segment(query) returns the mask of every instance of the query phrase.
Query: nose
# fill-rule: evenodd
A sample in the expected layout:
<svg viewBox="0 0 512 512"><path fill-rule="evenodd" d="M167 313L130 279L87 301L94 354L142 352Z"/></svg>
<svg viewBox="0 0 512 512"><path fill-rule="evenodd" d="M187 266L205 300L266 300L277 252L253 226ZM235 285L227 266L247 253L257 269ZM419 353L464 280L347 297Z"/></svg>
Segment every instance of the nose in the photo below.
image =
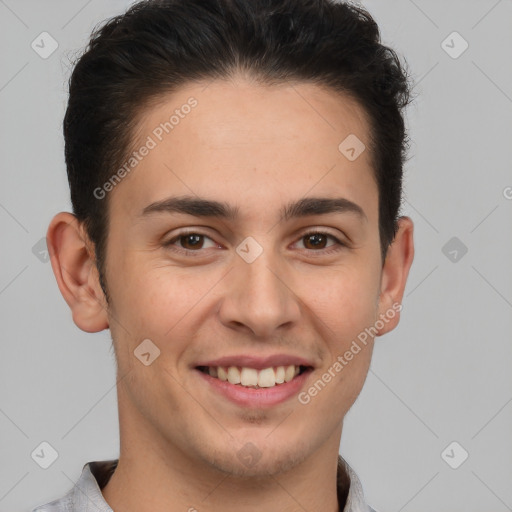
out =
<svg viewBox="0 0 512 512"><path fill-rule="evenodd" d="M248 263L240 259L234 263L234 268L229 272L224 281L223 299L219 311L220 320L226 327L250 333L254 336L260 338L269 338L276 335L277 330L289 329L296 325L300 317L300 307L298 299L294 293L292 280L282 265L278 266L275 260L263 252L254 262Z"/></svg>

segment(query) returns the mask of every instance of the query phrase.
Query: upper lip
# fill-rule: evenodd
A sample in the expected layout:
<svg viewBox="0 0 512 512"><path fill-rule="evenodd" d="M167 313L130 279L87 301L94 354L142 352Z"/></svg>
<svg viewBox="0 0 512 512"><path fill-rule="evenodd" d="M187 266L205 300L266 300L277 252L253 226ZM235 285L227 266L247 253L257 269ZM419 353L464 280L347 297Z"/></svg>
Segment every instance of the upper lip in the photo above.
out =
<svg viewBox="0 0 512 512"><path fill-rule="evenodd" d="M272 367L295 365L296 366L305 366L312 367L314 366L312 362L302 357L286 354L275 354L264 357L249 355L237 355L225 356L212 360L206 360L194 365L196 366L221 367L243 367L252 368L260 370Z"/></svg>

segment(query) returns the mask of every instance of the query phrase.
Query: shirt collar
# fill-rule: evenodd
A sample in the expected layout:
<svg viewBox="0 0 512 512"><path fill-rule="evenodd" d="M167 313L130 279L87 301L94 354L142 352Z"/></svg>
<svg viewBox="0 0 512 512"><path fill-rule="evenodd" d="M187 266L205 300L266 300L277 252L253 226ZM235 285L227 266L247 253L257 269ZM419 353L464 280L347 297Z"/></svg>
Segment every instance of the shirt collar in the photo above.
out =
<svg viewBox="0 0 512 512"><path fill-rule="evenodd" d="M43 506L35 508L32 512L89 512L113 512L103 497L101 490L107 483L115 470L119 459L95 461L87 462L83 467L82 473L77 483L64 497L53 501ZM341 512L376 512L368 506L365 500L361 483L356 473L340 455L338 461L337 488L339 502L346 500L345 506Z"/></svg>

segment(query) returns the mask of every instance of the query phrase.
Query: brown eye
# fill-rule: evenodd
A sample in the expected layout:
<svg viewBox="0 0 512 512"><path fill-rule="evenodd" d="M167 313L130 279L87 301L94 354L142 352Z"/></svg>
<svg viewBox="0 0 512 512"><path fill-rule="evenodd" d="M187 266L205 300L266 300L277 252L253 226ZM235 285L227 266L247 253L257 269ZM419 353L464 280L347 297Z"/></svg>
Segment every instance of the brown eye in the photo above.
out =
<svg viewBox="0 0 512 512"><path fill-rule="evenodd" d="M325 234L318 233L309 234L304 236L305 244L306 248L311 249L324 249L327 242L328 235L327 237Z"/></svg>
<svg viewBox="0 0 512 512"><path fill-rule="evenodd" d="M164 247L179 252L186 253L187 251L194 252L202 252L199 250L211 247L216 247L216 245L211 238L203 234L195 232L186 232L177 235L169 241L164 243Z"/></svg>
<svg viewBox="0 0 512 512"><path fill-rule="evenodd" d="M181 246L186 249L190 250L199 249L203 247L204 241L204 236L199 234L185 234L187 235L182 235L177 239L181 241Z"/></svg>
<svg viewBox="0 0 512 512"><path fill-rule="evenodd" d="M326 233L316 232L305 234L301 239L303 242L306 249L315 251L316 250L322 250L333 245L344 245L335 237ZM335 243L329 246L326 245L329 238L335 241Z"/></svg>

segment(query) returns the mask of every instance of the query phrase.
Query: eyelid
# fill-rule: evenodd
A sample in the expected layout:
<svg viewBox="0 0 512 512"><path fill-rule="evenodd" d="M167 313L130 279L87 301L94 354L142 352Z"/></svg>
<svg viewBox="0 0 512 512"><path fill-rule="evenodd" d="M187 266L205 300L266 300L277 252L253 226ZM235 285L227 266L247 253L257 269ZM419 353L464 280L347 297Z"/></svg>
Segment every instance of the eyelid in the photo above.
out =
<svg viewBox="0 0 512 512"><path fill-rule="evenodd" d="M192 234L201 236L209 239L214 242L217 246L222 245L217 242L209 235L204 232L200 229L185 228L181 231L180 231L168 240L163 242L163 247L168 248L177 252L189 254L192 253L199 253L203 252L202 249L195 250L191 250L182 248L175 246L175 243L181 238Z"/></svg>
<svg viewBox="0 0 512 512"><path fill-rule="evenodd" d="M348 237L341 231L337 229L335 233L332 229L320 226L311 226L302 230L299 230L295 237L302 237L309 234L313 234L318 233L327 235L344 243L348 243Z"/></svg>
<svg viewBox="0 0 512 512"><path fill-rule="evenodd" d="M337 252L344 248L348 247L348 243L346 242L338 235L333 234L330 230L323 228L316 228L312 227L314 228L309 228L305 231L301 232L298 236L298 240L293 244L299 243L304 237L309 236L316 234L324 235L334 240L335 244L326 248L316 250L306 249L301 249L301 251L306 251L309 255L314 257L316 256L320 257L329 255Z"/></svg>

